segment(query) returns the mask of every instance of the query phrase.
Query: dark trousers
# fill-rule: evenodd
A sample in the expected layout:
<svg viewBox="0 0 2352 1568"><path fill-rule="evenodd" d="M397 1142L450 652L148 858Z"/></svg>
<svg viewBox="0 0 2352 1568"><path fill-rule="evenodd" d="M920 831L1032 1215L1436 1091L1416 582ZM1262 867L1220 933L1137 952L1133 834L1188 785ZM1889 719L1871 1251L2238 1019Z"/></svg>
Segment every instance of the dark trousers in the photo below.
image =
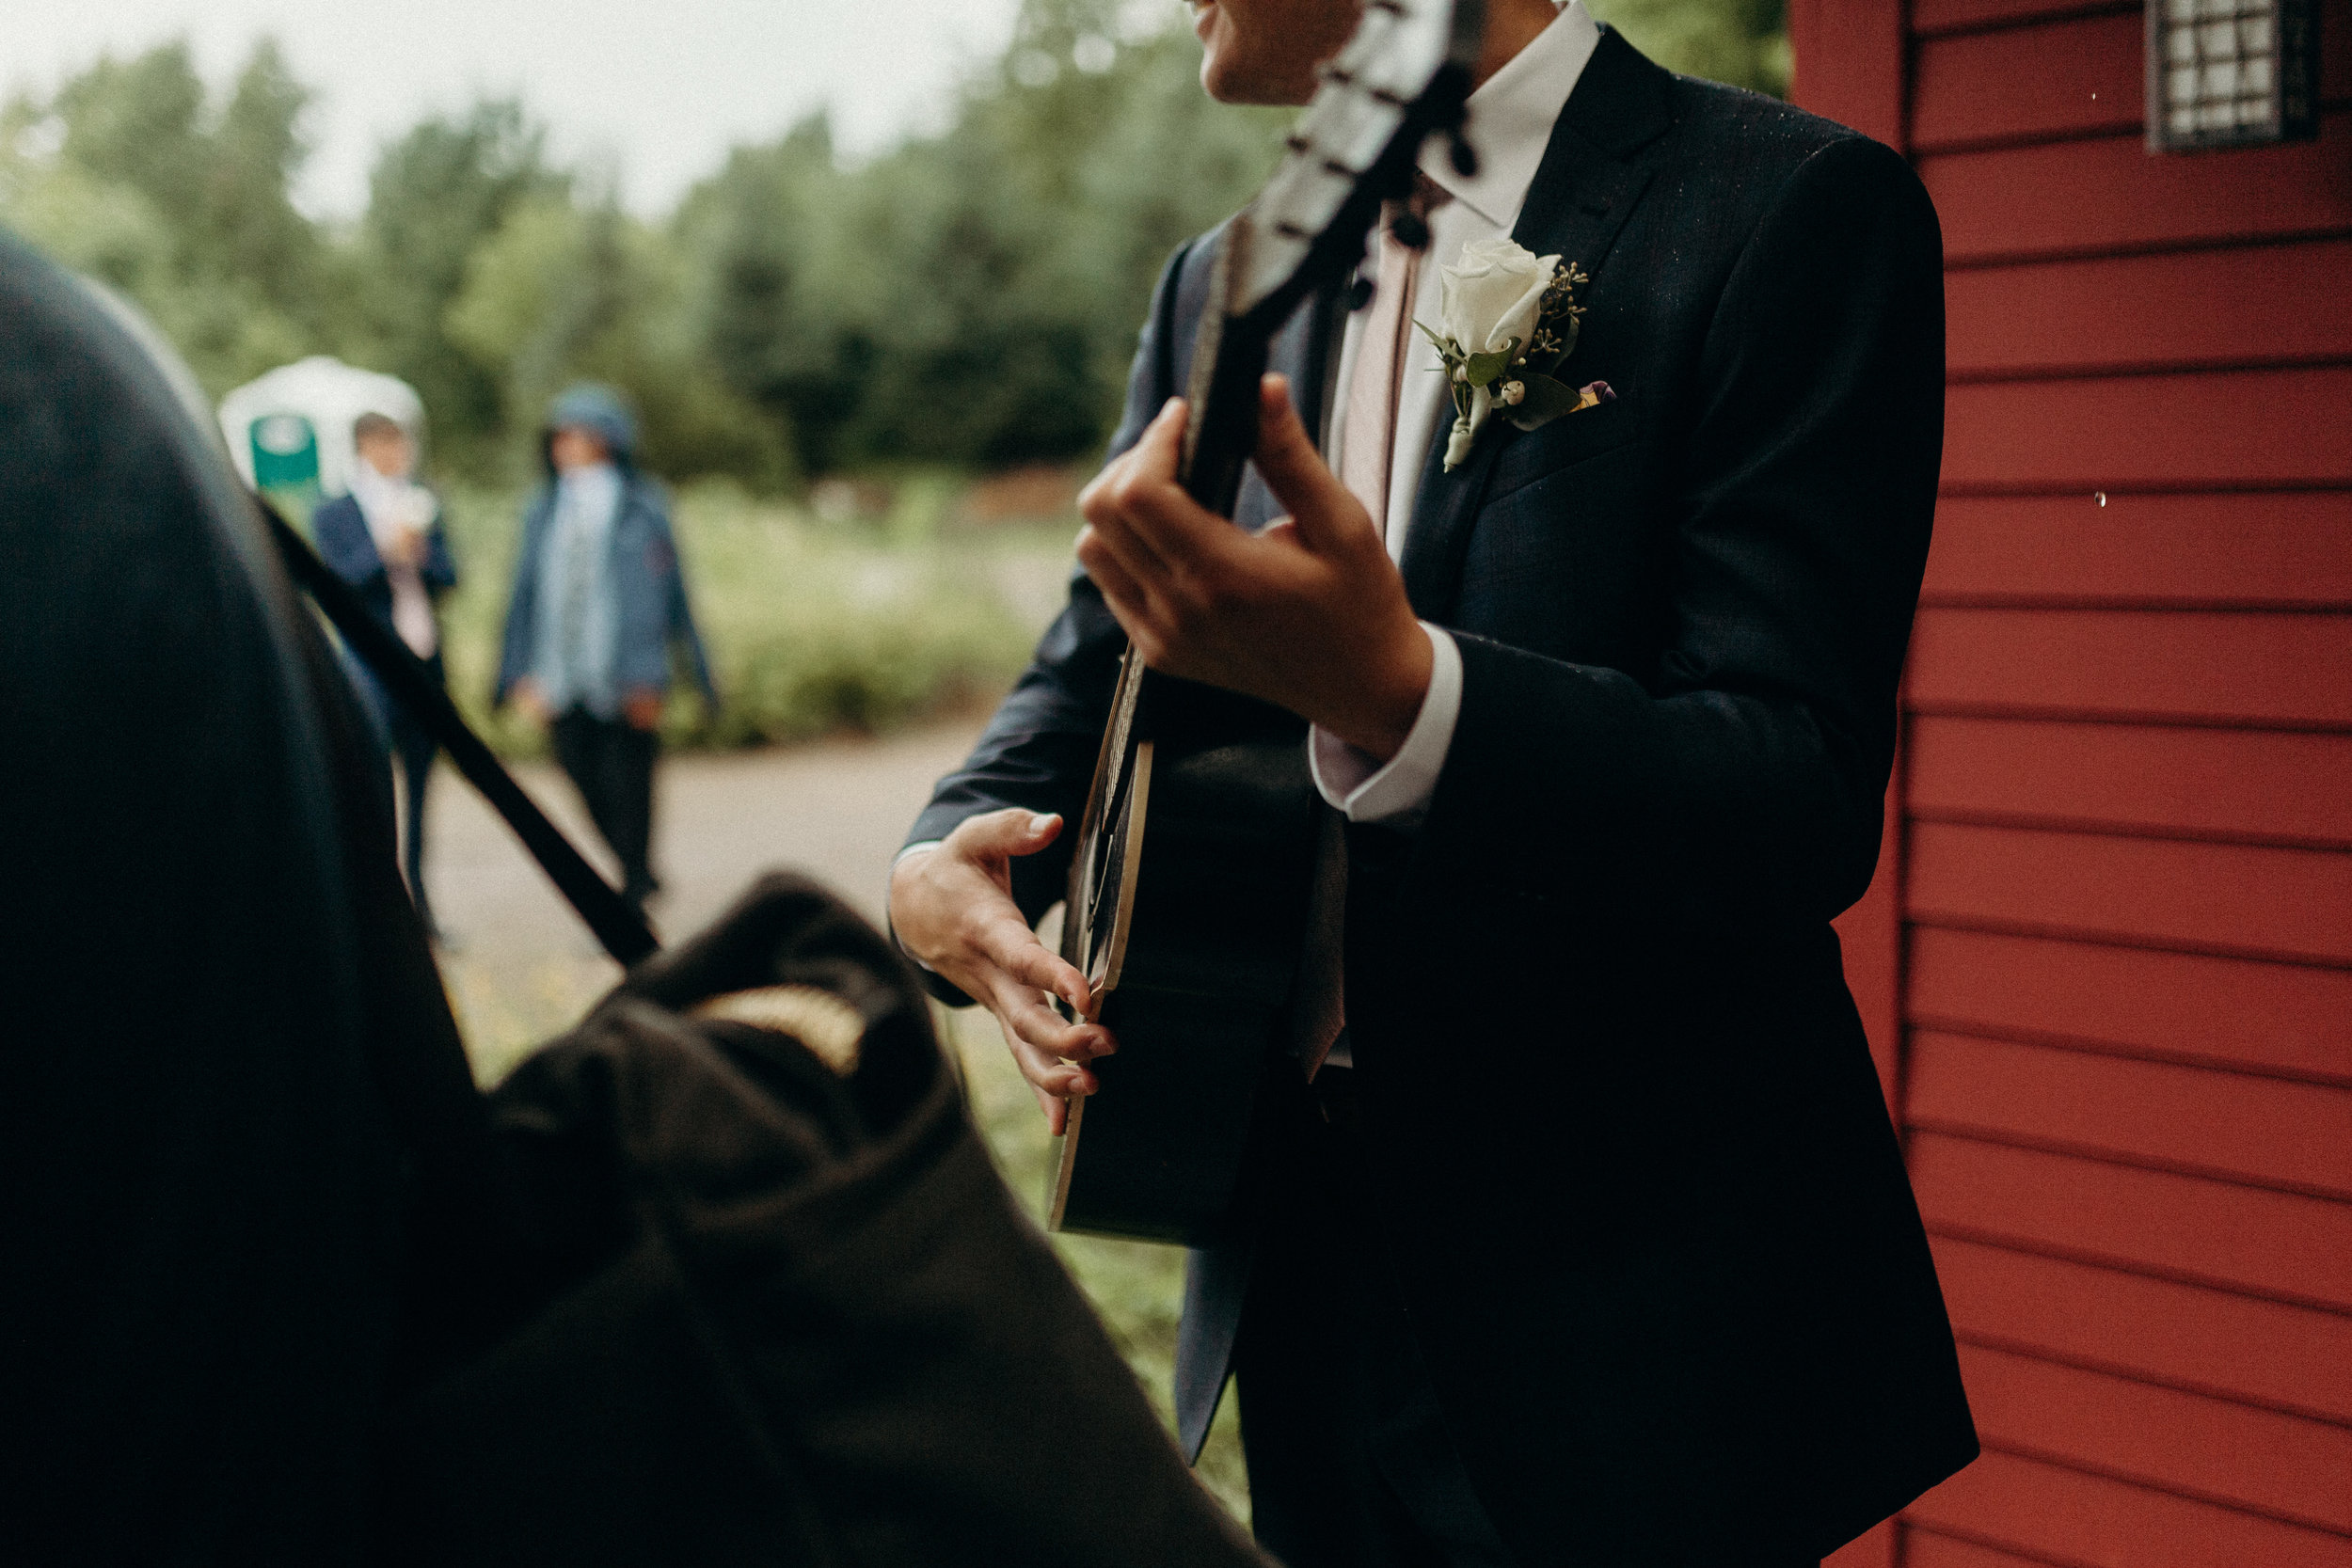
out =
<svg viewBox="0 0 2352 1568"><path fill-rule="evenodd" d="M1277 1094L1272 1156L1263 1173L1259 1236L1234 1356L1255 1533L1290 1568L1498 1568L1524 1561L1505 1548L1457 1455L1391 1267L1358 1133L1351 1071L1326 1067L1312 1086ZM1754 1559L1722 1568L1813 1568L1815 1559L1763 1549ZM1572 1538L1543 1553L1543 1563L1579 1561Z"/></svg>
<svg viewBox="0 0 2352 1568"><path fill-rule="evenodd" d="M578 790L596 828L623 866L625 897L639 904L659 886L648 866L653 808L653 779L660 740L654 732L638 729L620 720L605 720L577 705L554 719L550 736L558 761Z"/></svg>
<svg viewBox="0 0 2352 1568"><path fill-rule="evenodd" d="M1234 1356L1255 1533L1289 1568L1501 1568L1512 1563L1454 1451L1366 1198L1366 1174L1355 1132L1348 1069L1327 1068L1312 1087L1279 1095L1278 1151L1263 1188L1261 1231Z"/></svg>

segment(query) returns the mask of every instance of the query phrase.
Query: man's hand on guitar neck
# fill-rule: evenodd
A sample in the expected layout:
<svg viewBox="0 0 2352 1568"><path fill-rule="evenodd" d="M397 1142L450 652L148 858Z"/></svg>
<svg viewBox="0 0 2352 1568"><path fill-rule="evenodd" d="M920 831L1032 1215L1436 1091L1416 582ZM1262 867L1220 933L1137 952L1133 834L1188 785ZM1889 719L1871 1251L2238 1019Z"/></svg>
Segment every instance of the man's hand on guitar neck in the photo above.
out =
<svg viewBox="0 0 2352 1568"><path fill-rule="evenodd" d="M1098 1083L1083 1063L1116 1049L1110 1034L1097 1023L1066 1022L1050 1004L1057 996L1082 1017L1089 1010L1089 987L1082 974L1041 943L1009 895L1009 860L1042 850L1060 834L1060 817L1008 808L967 819L936 847L914 850L901 857L891 877L890 912L893 930L906 950L994 1014L1022 1072L1036 1092L1055 1135L1063 1131L1070 1096L1095 1092Z"/></svg>
<svg viewBox="0 0 2352 1568"><path fill-rule="evenodd" d="M1105 468L1082 493L1078 557L1144 659L1154 669L1255 696L1287 708L1375 759L1386 761L1404 745L1429 689L1434 653L1406 599L1403 579L1364 508L1322 461L1297 417L1284 377L1268 374L1262 383L1257 467L1289 515L1253 537L1194 501L1176 478L1186 414L1183 399L1171 400L1135 447Z"/></svg>

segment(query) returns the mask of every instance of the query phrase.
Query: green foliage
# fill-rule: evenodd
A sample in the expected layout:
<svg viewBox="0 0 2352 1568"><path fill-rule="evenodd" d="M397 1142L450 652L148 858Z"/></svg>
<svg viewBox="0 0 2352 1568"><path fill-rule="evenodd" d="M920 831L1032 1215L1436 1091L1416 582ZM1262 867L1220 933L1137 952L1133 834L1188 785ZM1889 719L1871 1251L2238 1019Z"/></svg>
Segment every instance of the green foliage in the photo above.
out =
<svg viewBox="0 0 2352 1568"><path fill-rule="evenodd" d="M1594 16L1622 29L1629 40L1669 69L1780 96L1788 91L1791 70L1786 25L1786 0L1585 0Z"/></svg>
<svg viewBox="0 0 2352 1568"><path fill-rule="evenodd" d="M674 747L730 747L800 740L840 732L873 733L992 701L1025 665L1039 627L1016 607L1032 603L1067 569L1070 530L1001 531L940 541L920 525L938 501L922 483L902 485L901 512L875 527L824 525L795 507L755 498L729 482L706 482L680 492L674 511L679 546L723 705L713 714L691 698L672 703L664 739ZM511 755L536 755L544 740L515 713L489 711L488 697L495 675L523 499L518 492L458 490L449 495L445 514L461 567L461 586L443 605L444 648L453 696L497 748Z"/></svg>
<svg viewBox="0 0 2352 1568"><path fill-rule="evenodd" d="M1099 446L1115 416L1137 323L1154 274L1175 245L1232 211L1271 166L1284 116L1216 108L1198 89L1198 49L1178 26L1120 42L1114 6L1099 0L1031 0L1008 55L967 87L949 128L850 171L838 167L824 120L809 120L767 148L738 150L725 169L689 197L676 230L707 277L707 345L730 384L791 426L806 471L909 460L994 466L1075 457Z"/></svg>
<svg viewBox="0 0 2352 1568"><path fill-rule="evenodd" d="M572 181L546 165L543 131L529 120L517 101L485 100L460 115L426 119L382 150L372 175L370 205L356 240L356 263L368 281L362 300L376 365L414 384L435 420L445 453L469 471L483 472L496 463L496 440L504 429L506 388L501 368L457 350L445 320L467 279L469 261L524 203L567 201Z"/></svg>
<svg viewBox="0 0 2352 1568"><path fill-rule="evenodd" d="M322 351L400 375L419 388L434 421L439 467L476 482L512 483L531 474L539 411L564 381L588 375L624 386L644 412L646 464L675 480L726 474L758 493L789 492L804 476L910 464L989 467L1078 459L1097 449L1114 418L1152 277L1175 245L1236 208L1271 166L1289 112L1223 108L1199 90L1199 49L1173 6L1137 31L1122 0L1025 0L1011 44L962 85L943 128L853 166L840 157L821 115L765 145L740 147L662 223L642 222L548 159L543 131L513 99L424 119L382 150L363 218L342 230L308 221L287 196L308 150L301 124L309 96L265 37L224 94L208 95L183 41L94 63L44 99L21 96L0 109L0 219L141 303L215 395L274 365ZM1666 65L1775 92L1788 78L1782 0L1588 0Z"/></svg>
<svg viewBox="0 0 2352 1568"><path fill-rule="evenodd" d="M291 204L287 190L307 151L298 125L309 93L292 79L275 44L265 38L255 46L226 103L212 109L184 42L163 45L126 62L106 57L65 85L46 104L17 99L0 117L0 217L59 257L137 300L183 353L202 383L214 394L334 340L344 290L325 239ZM57 146L51 157L28 156L22 149L44 135Z"/></svg>

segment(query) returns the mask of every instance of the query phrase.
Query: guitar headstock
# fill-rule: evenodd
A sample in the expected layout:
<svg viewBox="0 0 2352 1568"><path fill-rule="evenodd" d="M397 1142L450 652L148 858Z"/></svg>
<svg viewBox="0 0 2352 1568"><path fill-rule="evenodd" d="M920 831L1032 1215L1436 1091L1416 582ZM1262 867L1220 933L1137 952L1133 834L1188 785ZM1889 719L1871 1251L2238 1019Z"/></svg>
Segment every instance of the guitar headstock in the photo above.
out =
<svg viewBox="0 0 2352 1568"><path fill-rule="evenodd" d="M1248 231L1227 282L1226 312L1229 317L1285 316L1308 292L1354 269L1382 201L1408 194L1421 145L1432 133L1458 134L1483 30L1485 0L1369 0L1356 34L1323 71L1323 84L1294 127L1283 160L1236 223Z"/></svg>
<svg viewBox="0 0 2352 1568"><path fill-rule="evenodd" d="M1409 194L1421 148L1430 134L1454 135L1457 163L1470 156L1459 135L1484 25L1485 0L1367 0L1364 17L1352 40L1324 70L1322 85L1294 127L1283 160L1254 199L1227 225L1216 260L1210 299L1195 339L1181 472L1186 490L1205 507L1230 515L1258 426L1257 387L1269 341L1305 297L1356 270L1384 201Z"/></svg>

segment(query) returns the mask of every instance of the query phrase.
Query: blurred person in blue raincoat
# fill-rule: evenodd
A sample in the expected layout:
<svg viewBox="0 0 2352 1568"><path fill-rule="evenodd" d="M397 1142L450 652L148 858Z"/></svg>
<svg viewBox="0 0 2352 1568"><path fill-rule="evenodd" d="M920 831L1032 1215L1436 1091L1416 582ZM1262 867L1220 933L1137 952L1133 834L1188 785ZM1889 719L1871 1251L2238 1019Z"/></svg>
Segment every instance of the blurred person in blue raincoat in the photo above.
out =
<svg viewBox="0 0 2352 1568"><path fill-rule="evenodd" d="M325 502L311 523L319 553L437 678L444 678L437 613L437 601L458 582L437 497L414 479L419 444L399 420L371 411L353 421L355 456L348 493ZM436 934L423 879L425 800L437 745L421 723L390 697L360 660L345 660L402 779L405 817L403 866L409 894L429 932Z"/></svg>
<svg viewBox="0 0 2352 1568"><path fill-rule="evenodd" d="M650 868L654 767L674 646L681 649L707 705L718 702L702 642L694 625L664 491L635 467L636 422L619 396L608 388L582 384L566 390L551 407L542 446L549 480L526 503L495 700L513 701L548 729L555 754L623 868L625 895L640 905L659 885Z"/></svg>

